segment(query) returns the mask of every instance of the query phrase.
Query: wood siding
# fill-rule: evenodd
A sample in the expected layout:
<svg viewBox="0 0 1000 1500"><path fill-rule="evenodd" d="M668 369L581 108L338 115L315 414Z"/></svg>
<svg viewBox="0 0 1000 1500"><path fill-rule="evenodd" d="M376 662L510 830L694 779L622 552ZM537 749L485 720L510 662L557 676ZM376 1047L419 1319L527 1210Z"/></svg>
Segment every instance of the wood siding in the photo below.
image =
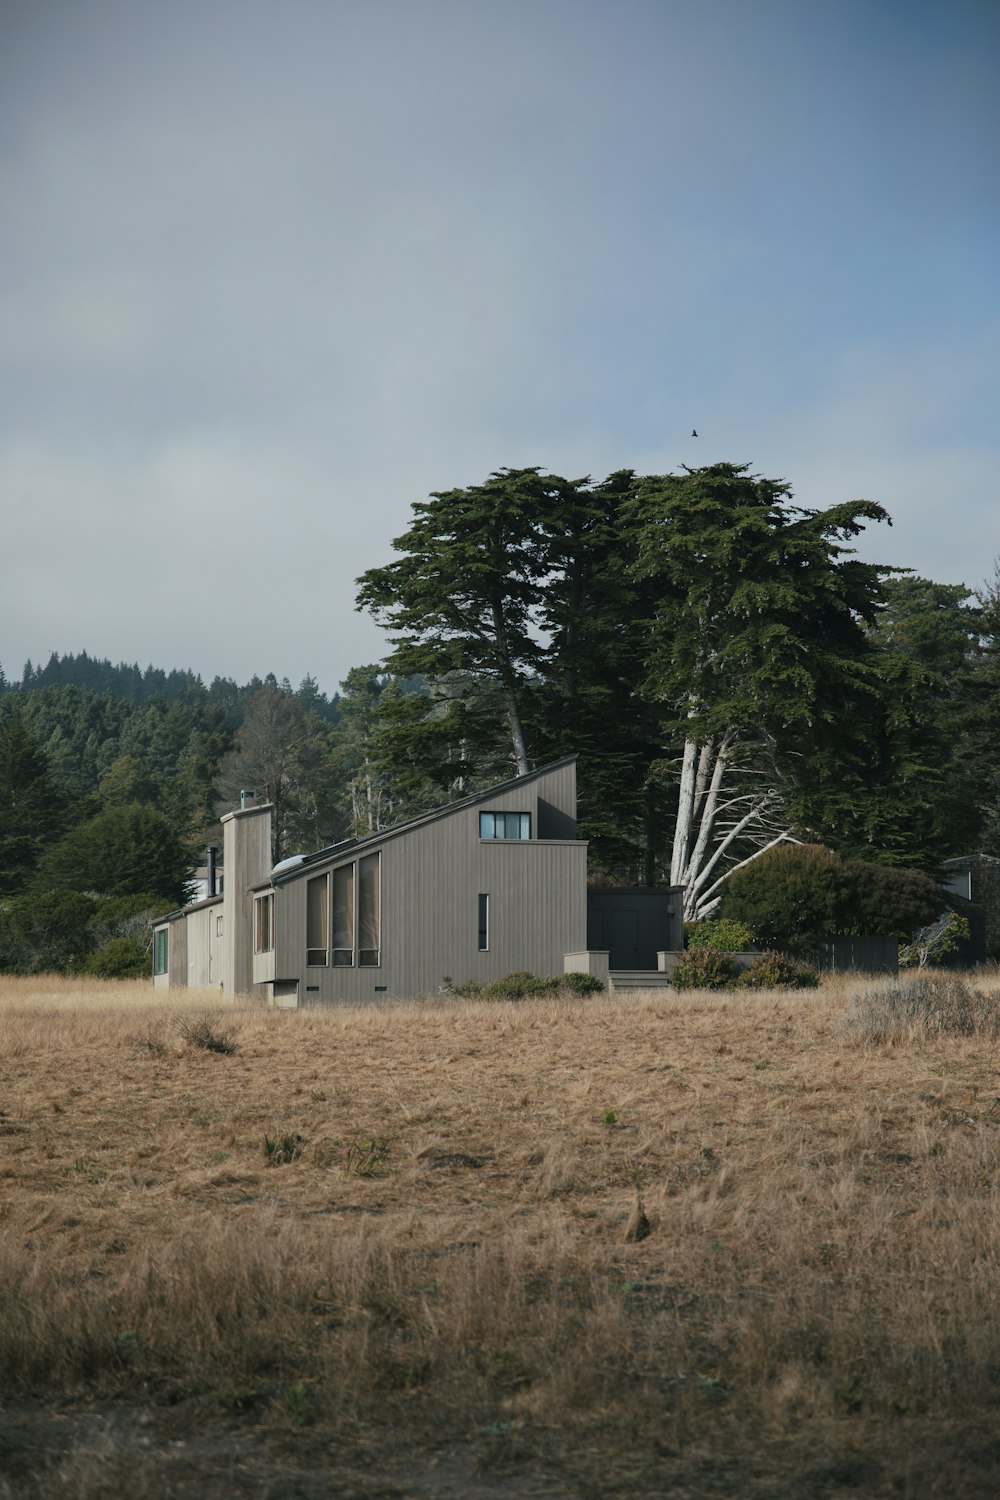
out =
<svg viewBox="0 0 1000 1500"><path fill-rule="evenodd" d="M253 958L253 897L251 888L267 878L271 870L271 806L265 805L239 810L223 816L224 844L224 874L223 901L226 960L223 978L224 993L227 998L254 991Z"/></svg>
<svg viewBox="0 0 1000 1500"><path fill-rule="evenodd" d="M433 819L392 830L324 864L311 864L275 887L275 980L285 985L297 979L299 1004L366 1000L438 993L446 980L491 980L519 968L542 974L562 974L564 955L586 947L586 845L573 839L538 839L539 805L543 800L542 824L553 808L565 827L575 803L575 766L572 762ZM306 967L306 884L319 870L349 864L378 848L381 855L381 945L379 967L369 968L353 968ZM480 840L478 814L482 811L527 811L533 815L531 840ZM490 897L490 940L488 952L478 951L478 895Z"/></svg>
<svg viewBox="0 0 1000 1500"><path fill-rule="evenodd" d="M168 953L168 984L170 988L188 986L188 957L187 924L186 920L173 920L169 926Z"/></svg>
<svg viewBox="0 0 1000 1500"><path fill-rule="evenodd" d="M222 985L224 975L224 938L218 932L219 919L223 917L223 902L217 899L213 904L199 905L188 913L184 924L187 929L187 984L191 987L209 987Z"/></svg>

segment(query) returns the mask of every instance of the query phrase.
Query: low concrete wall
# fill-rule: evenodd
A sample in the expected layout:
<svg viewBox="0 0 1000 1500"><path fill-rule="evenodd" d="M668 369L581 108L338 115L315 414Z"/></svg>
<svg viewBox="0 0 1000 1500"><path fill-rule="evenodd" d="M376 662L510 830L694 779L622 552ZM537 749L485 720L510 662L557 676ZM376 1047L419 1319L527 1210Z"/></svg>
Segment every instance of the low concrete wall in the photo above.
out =
<svg viewBox="0 0 1000 1500"><path fill-rule="evenodd" d="M582 972L592 975L607 989L609 981L609 951L589 950L564 955L564 973Z"/></svg>

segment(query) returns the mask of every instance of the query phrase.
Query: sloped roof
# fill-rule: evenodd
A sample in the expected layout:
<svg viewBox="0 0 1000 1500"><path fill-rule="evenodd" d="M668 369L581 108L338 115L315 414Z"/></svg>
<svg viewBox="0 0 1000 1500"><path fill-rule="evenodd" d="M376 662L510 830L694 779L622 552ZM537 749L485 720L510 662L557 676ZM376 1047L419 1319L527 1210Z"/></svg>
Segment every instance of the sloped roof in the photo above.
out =
<svg viewBox="0 0 1000 1500"><path fill-rule="evenodd" d="M283 884L300 877L304 870L310 870L323 863L334 862L346 853L365 852L419 828L478 805L514 789L529 785L554 771L574 763L578 758L576 754L571 754L537 769L451 802L377 832L358 838L347 839L306 855L293 867L286 870L272 871L270 876L252 888L258 890Z"/></svg>

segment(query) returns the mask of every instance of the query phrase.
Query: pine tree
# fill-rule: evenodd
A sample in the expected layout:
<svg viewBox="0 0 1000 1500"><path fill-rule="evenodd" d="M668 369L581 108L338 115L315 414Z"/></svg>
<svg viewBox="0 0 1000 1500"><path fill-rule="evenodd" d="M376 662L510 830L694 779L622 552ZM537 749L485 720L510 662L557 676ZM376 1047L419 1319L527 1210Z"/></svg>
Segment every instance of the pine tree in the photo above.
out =
<svg viewBox="0 0 1000 1500"><path fill-rule="evenodd" d="M14 712L0 727L0 895L13 895L23 888L47 845L59 830L64 814L63 800L55 788L47 758L26 726L20 713Z"/></svg>

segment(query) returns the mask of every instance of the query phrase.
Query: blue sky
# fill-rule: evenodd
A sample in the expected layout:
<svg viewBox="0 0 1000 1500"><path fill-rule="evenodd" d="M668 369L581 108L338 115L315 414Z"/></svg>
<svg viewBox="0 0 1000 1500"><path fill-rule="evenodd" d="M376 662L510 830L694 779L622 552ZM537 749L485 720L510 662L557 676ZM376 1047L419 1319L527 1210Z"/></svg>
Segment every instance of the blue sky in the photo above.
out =
<svg viewBox="0 0 1000 1500"><path fill-rule="evenodd" d="M489 0L173 0L5 0L0 17L0 482L6 542L0 554L0 660L10 676L55 649L235 676L313 674L329 692L350 667L381 655L380 633L353 609L355 576L387 560L415 502L509 464L598 477L623 465L653 473L725 458L792 482L798 502L813 508L860 496L882 502L895 523L863 538L861 552L947 582L983 583L1000 551L998 460L1000 8L993 4L754 0Z"/></svg>

